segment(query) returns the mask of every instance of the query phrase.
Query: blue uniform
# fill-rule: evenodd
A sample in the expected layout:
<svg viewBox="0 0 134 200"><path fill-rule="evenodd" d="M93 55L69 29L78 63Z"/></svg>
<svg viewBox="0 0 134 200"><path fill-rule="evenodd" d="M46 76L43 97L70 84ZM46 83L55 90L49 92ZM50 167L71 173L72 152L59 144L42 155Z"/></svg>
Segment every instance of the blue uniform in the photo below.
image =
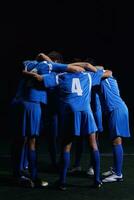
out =
<svg viewBox="0 0 134 200"><path fill-rule="evenodd" d="M23 69L26 69L24 70L34 72L39 74L41 74L39 75L51 73L51 71L57 71L61 72L66 70L67 68L67 64L63 64L51 62L44 61L40 62L36 61L24 61ZM35 85L33 81L34 80L28 80L25 87L25 99L28 99L28 101L40 102L46 104L47 102L47 94L45 90L44 92L44 88L40 88L39 85Z"/></svg>
<svg viewBox="0 0 134 200"><path fill-rule="evenodd" d="M109 127L111 138L114 138L118 136L121 137L130 137L129 124L128 108L127 107L125 103L121 98L118 86L116 79L112 77L108 77L110 78L104 79L102 80L100 86L100 92L102 105L105 113L108 114L109 118L108 123L109 121Z"/></svg>
<svg viewBox="0 0 134 200"><path fill-rule="evenodd" d="M25 83L23 90L23 97L24 99L23 104L24 110L23 117L24 115L23 124L22 135L25 136L28 134L28 130L29 132L30 130L29 134L32 136L35 135L39 135L40 130L41 114L41 110L40 103L47 104L47 94L44 88L40 87L40 85L35 83L33 80L27 80ZM37 73L41 75L43 74L47 74L51 73L51 71L63 71L67 69L67 64L63 64L50 62L44 61L40 62L36 61L24 61L23 69L24 69L27 71L29 71Z"/></svg>
<svg viewBox="0 0 134 200"><path fill-rule="evenodd" d="M43 104L47 104L47 95L43 88L38 84L36 83L31 79L25 79L25 78L20 81L20 83L14 103L15 101L14 105L17 105L19 101L19 109L18 110L18 106L16 106L17 110L17 115L16 113L15 119L17 120L19 119L20 124L19 122L18 129L17 128L18 133L21 133L20 135L18 134L17 137L26 137L24 136L33 137L38 136L40 132L41 114L41 103ZM59 71L66 70L67 66L66 64L52 63L48 62L28 61L24 61L23 64L23 70L27 71L31 71L40 74L44 74L48 73L49 74L52 70ZM20 175L20 170L24 169L23 168L23 164L25 161L25 153L27 156L27 154L25 150L25 145L27 148L27 145L18 144L18 140L16 144L15 142L16 149L17 149L14 156L15 158L14 168L15 174ZM28 154L31 171L31 177L33 180L37 177L36 156L36 151L31 149L28 149ZM21 154L21 159L20 157Z"/></svg>
<svg viewBox="0 0 134 200"><path fill-rule="evenodd" d="M95 87L92 88L91 101L91 106L93 113L94 117L98 130L99 133L103 132L102 116L102 110L101 105L100 98L97 92Z"/></svg>
<svg viewBox="0 0 134 200"><path fill-rule="evenodd" d="M56 76L55 74L47 75L44 76L44 85L47 87L53 87L53 86L58 84L59 91L60 111L62 118L61 124L62 126L62 130L64 133L70 133L73 135L90 134L96 132L97 128L94 119L89 103L91 99L91 89L92 85L99 84L103 73L103 71L99 71L96 73L87 72L81 73L66 73L60 74Z"/></svg>

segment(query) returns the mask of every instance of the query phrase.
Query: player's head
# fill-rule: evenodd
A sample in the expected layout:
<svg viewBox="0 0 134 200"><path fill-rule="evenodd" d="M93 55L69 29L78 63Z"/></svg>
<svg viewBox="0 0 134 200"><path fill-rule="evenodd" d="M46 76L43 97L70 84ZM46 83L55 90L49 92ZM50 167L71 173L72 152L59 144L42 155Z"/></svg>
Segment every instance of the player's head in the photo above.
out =
<svg viewBox="0 0 134 200"><path fill-rule="evenodd" d="M82 62L82 59L77 57L74 57L72 60L72 62Z"/></svg>
<svg viewBox="0 0 134 200"><path fill-rule="evenodd" d="M47 54L50 58L51 58L53 62L62 63L63 63L63 56L61 55L62 54L56 51L52 51Z"/></svg>
<svg viewBox="0 0 134 200"><path fill-rule="evenodd" d="M97 63L95 59L91 58L86 58L85 61L88 62L94 66L99 70L104 70L104 67L101 65L97 65Z"/></svg>
<svg viewBox="0 0 134 200"><path fill-rule="evenodd" d="M93 58L88 57L88 59L87 57L84 61L89 63L93 65L94 66L98 65L97 64L95 59Z"/></svg>
<svg viewBox="0 0 134 200"><path fill-rule="evenodd" d="M42 61L46 60L45 54L44 53L41 53L37 54L37 55L35 59L36 59L36 60L41 62Z"/></svg>

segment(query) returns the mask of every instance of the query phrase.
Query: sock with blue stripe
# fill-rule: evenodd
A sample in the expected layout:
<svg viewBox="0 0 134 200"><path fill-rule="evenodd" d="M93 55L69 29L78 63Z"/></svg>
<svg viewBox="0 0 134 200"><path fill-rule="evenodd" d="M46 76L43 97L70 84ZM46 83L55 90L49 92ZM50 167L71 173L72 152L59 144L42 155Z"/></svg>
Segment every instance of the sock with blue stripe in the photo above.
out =
<svg viewBox="0 0 134 200"><path fill-rule="evenodd" d="M113 145L113 149L114 163L114 169L117 175L120 176L122 173L123 157L123 151L122 144L117 144L119 145Z"/></svg>
<svg viewBox="0 0 134 200"><path fill-rule="evenodd" d="M70 162L70 152L64 152L62 158L62 160L61 163L62 161L61 166L60 177L60 181L61 183L65 183L66 181L66 176L67 172Z"/></svg>
<svg viewBox="0 0 134 200"><path fill-rule="evenodd" d="M92 159L94 171L94 178L95 182L101 182L100 177L100 155L99 150L92 150Z"/></svg>
<svg viewBox="0 0 134 200"><path fill-rule="evenodd" d="M36 151L34 150L29 150L29 165L31 177L32 180L35 180L37 177L37 158Z"/></svg>

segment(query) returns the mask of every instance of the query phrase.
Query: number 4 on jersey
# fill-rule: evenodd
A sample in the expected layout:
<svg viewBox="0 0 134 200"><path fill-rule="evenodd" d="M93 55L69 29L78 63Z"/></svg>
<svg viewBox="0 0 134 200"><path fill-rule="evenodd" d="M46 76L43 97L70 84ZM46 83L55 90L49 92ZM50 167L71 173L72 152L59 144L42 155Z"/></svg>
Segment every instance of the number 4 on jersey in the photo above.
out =
<svg viewBox="0 0 134 200"><path fill-rule="evenodd" d="M78 96L82 96L82 92L83 92L81 88L81 86L79 78L73 78L72 81L72 93L77 93Z"/></svg>

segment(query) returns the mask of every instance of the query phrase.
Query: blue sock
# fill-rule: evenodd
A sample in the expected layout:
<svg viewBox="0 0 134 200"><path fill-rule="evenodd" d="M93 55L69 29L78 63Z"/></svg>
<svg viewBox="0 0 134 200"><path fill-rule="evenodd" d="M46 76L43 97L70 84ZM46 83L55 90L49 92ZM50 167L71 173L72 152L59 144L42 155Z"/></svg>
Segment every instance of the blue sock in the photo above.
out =
<svg viewBox="0 0 134 200"><path fill-rule="evenodd" d="M61 166L60 177L60 181L61 183L65 183L66 181L66 176L67 172L70 162L70 152L64 152L62 158L61 163L62 161Z"/></svg>
<svg viewBox="0 0 134 200"><path fill-rule="evenodd" d="M24 170L24 166L23 163L24 165L24 161L25 149L25 144L24 144L21 151L20 162L20 171L23 171Z"/></svg>
<svg viewBox="0 0 134 200"><path fill-rule="evenodd" d="M101 182L100 177L100 155L99 150L92 150L92 159L94 171L94 178L95 182Z"/></svg>
<svg viewBox="0 0 134 200"><path fill-rule="evenodd" d="M26 143L25 145L25 150L24 157L23 168L26 169L28 168L28 147Z"/></svg>
<svg viewBox="0 0 134 200"><path fill-rule="evenodd" d="M122 144L117 144L119 145L114 145L113 148L114 164L114 169L117 175L120 176L122 173L123 157L123 151Z"/></svg>
<svg viewBox="0 0 134 200"><path fill-rule="evenodd" d="M32 181L33 179L34 181L37 177L37 158L36 151L34 150L29 150L29 167Z"/></svg>

